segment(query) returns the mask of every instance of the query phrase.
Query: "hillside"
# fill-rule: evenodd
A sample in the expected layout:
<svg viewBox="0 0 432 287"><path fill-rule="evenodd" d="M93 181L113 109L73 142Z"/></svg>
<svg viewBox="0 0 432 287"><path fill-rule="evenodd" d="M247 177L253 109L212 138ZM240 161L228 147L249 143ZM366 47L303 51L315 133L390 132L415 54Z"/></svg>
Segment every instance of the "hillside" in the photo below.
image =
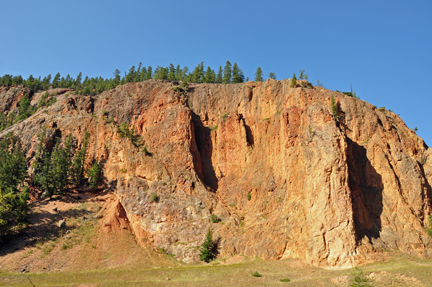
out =
<svg viewBox="0 0 432 287"><path fill-rule="evenodd" d="M101 165L104 191L115 195L120 201L137 242L146 242L171 254L177 259L187 263L197 260L200 246L208 229L212 228L220 258L236 255L256 256L269 260L300 258L319 267L349 267L370 261L370 254L390 249L429 258L432 241L425 231L431 211L431 164L427 159L431 152L423 141L394 113L349 96L319 87L305 87L300 80L293 89L289 80L222 85L216 84L193 84L183 89L172 89L180 83L155 80L125 84L95 96L76 95L70 89L56 89L48 91L55 102L39 109L36 113L2 131L0 137L12 132L20 138L27 150L30 165L36 153L42 127L47 128L45 144L53 146L56 137L72 136L74 149L81 147L86 130L90 135L86 164L89 168L95 160ZM0 87L0 113L15 111L26 90L22 86ZM31 95L31 105L37 107L44 93ZM334 118L331 103L332 94L336 102L339 119ZM220 222L211 222L212 213L218 216ZM133 136L121 136L132 130Z"/></svg>

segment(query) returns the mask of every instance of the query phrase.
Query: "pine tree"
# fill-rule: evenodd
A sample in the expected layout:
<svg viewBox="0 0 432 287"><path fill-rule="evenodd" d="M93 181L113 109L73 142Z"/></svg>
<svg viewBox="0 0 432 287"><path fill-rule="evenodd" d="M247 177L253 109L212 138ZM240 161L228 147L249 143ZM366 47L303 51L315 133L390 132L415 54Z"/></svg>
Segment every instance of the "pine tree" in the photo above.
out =
<svg viewBox="0 0 432 287"><path fill-rule="evenodd" d="M202 245L201 245L199 257L201 261L209 262L214 258L213 251L213 245L212 232L210 228L209 228L204 241Z"/></svg>
<svg viewBox="0 0 432 287"><path fill-rule="evenodd" d="M165 80L168 78L168 68L164 68L164 67L157 66L154 72L153 77L154 79Z"/></svg>
<svg viewBox="0 0 432 287"><path fill-rule="evenodd" d="M140 77L139 81L141 82L146 80L147 73L147 69L144 67L143 66L140 73Z"/></svg>
<svg viewBox="0 0 432 287"><path fill-rule="evenodd" d="M19 104L19 115L15 121L16 122L20 120L23 120L31 116L33 111L32 107L31 107L29 98L27 94L24 94Z"/></svg>
<svg viewBox="0 0 432 287"><path fill-rule="evenodd" d="M334 96L333 94L331 97L331 104L332 114L334 118L335 120L336 118L336 120L340 118L339 114L338 116L338 111Z"/></svg>
<svg viewBox="0 0 432 287"><path fill-rule="evenodd" d="M76 78L75 83L76 88L80 87L82 79L82 72L79 72L79 73Z"/></svg>
<svg viewBox="0 0 432 287"><path fill-rule="evenodd" d="M85 134L82 147L75 155L72 163L71 170L71 182L76 185L79 185L82 181L84 177L84 166L87 149L88 142L89 136L89 134L86 130Z"/></svg>
<svg viewBox="0 0 432 287"><path fill-rule="evenodd" d="M120 77L120 72L117 68L113 74L114 78L113 80L115 84L115 85L119 85L120 83L121 75ZM87 83L88 78L87 76L86 79L83 83L85 86L86 81Z"/></svg>
<svg viewBox="0 0 432 287"><path fill-rule="evenodd" d="M175 73L176 71L173 64L170 64L169 69L168 67L169 71L167 78L168 80L173 81L175 80Z"/></svg>
<svg viewBox="0 0 432 287"><path fill-rule="evenodd" d="M175 80L179 81L180 80L182 79L182 68L181 70L180 65L177 65L175 72Z"/></svg>
<svg viewBox="0 0 432 287"><path fill-rule="evenodd" d="M72 142L71 135L69 135L66 140L64 147L60 149L60 140L58 140L53 152L51 156L52 169L49 173L52 178L52 190L53 194L61 194L66 186L68 185L69 181L70 160L71 154L71 150Z"/></svg>
<svg viewBox="0 0 432 287"><path fill-rule="evenodd" d="M210 67L208 65L205 75L206 75L205 78L205 83L212 83L212 72Z"/></svg>
<svg viewBox="0 0 432 287"><path fill-rule="evenodd" d="M96 188L98 187L98 183L100 176L101 169L99 164L96 161L93 165L87 172L89 179L91 189L92 188Z"/></svg>
<svg viewBox="0 0 432 287"><path fill-rule="evenodd" d="M126 80L125 79L126 83L133 82L135 78L135 72L136 74L135 66L132 66L129 70L127 75L125 76Z"/></svg>
<svg viewBox="0 0 432 287"><path fill-rule="evenodd" d="M269 78L272 79L276 80L276 76L275 73L271 72L270 71Z"/></svg>
<svg viewBox="0 0 432 287"><path fill-rule="evenodd" d="M222 82L222 68L220 65L218 72L216 76L215 83L221 84Z"/></svg>
<svg viewBox="0 0 432 287"><path fill-rule="evenodd" d="M189 70L187 66L185 66L182 71L182 79L183 81L187 81L188 76L189 72Z"/></svg>
<svg viewBox="0 0 432 287"><path fill-rule="evenodd" d="M263 80L263 73L260 67L258 67L255 74L255 78L254 81L257 82L262 82Z"/></svg>
<svg viewBox="0 0 432 287"><path fill-rule="evenodd" d="M223 71L223 77L222 82L223 84L227 84L231 83L232 71L231 67L231 63L228 61L227 61Z"/></svg>
<svg viewBox="0 0 432 287"><path fill-rule="evenodd" d="M292 78L290 87L295 87L296 85L296 79L297 79L295 74L294 72L293 78Z"/></svg>
<svg viewBox="0 0 432 287"><path fill-rule="evenodd" d="M204 66L202 61L194 70L193 74L192 75L192 82L199 83L201 83L205 81L204 72Z"/></svg>
<svg viewBox="0 0 432 287"><path fill-rule="evenodd" d="M36 84L35 81L34 77L31 74L26 81L25 84L30 90L34 91L35 89Z"/></svg>
<svg viewBox="0 0 432 287"><path fill-rule="evenodd" d="M141 73L140 75L141 71L142 64L140 61L139 64L135 74L134 82L139 82L141 78Z"/></svg>
<svg viewBox="0 0 432 287"><path fill-rule="evenodd" d="M303 69L298 70L300 71L299 79L304 79L304 71L306 70Z"/></svg>
<svg viewBox="0 0 432 287"><path fill-rule="evenodd" d="M69 184L70 164L72 141L71 135L67 136L63 149L60 145L60 140L58 137L55 147L51 153L46 149L44 148L45 130L43 130L38 147L38 151L36 157L36 161L34 167L34 182L43 188L42 189L46 192L46 196L51 196L55 194L61 194L66 186Z"/></svg>
<svg viewBox="0 0 432 287"><path fill-rule="evenodd" d="M7 234L11 231L19 228L25 224L25 219L29 209L27 202L29 198L28 193L28 187L23 185L27 176L27 170L25 154L20 141L17 137L9 133L0 142L0 242L3 235Z"/></svg>
<svg viewBox="0 0 432 287"><path fill-rule="evenodd" d="M147 74L146 79L149 80L147 79L152 79L152 68L150 65L147 69Z"/></svg>
<svg viewBox="0 0 432 287"><path fill-rule="evenodd" d="M234 83L240 83L244 82L244 76L243 71L239 68L237 63L235 62L233 66L232 73L233 76L232 77L233 80L231 81Z"/></svg>
<svg viewBox="0 0 432 287"><path fill-rule="evenodd" d="M44 77L43 82L43 90L48 90L51 82L51 74L47 75L49 76Z"/></svg>

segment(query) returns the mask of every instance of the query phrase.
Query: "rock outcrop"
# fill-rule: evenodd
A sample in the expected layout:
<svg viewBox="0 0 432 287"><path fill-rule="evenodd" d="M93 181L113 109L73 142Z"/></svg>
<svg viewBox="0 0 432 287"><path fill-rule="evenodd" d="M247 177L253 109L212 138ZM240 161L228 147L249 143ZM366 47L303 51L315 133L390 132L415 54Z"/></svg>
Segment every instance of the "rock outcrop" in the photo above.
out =
<svg viewBox="0 0 432 287"><path fill-rule="evenodd" d="M302 258L316 266L338 268L349 267L366 261L371 252L390 249L429 257L432 243L425 230L431 210L431 195L432 166L428 159L431 152L423 141L393 112L379 109L364 101L319 87L303 88L300 80L294 89L289 80L224 85L212 84L191 85L185 90L172 90L178 83L150 80L140 83L130 83L93 97L76 95L68 90L56 90L57 102L50 106L42 108L35 114L1 132L0 137L11 131L20 137L28 149L28 158L34 157L41 126L48 129L48 140L73 134L75 149L82 145L85 131L91 132L87 165L96 160L101 164L104 186L116 194L126 212L129 223L137 237L146 239L187 263L198 258L198 246L203 242L207 229L212 228L220 257L241 254L272 260L288 257ZM0 103L5 103L4 112L16 106L23 92L21 87L0 89ZM135 142L119 136L117 125L123 123L133 129L138 138ZM339 119L333 117L331 104L332 94L336 100ZM40 94L34 94L31 103L37 105ZM212 223L211 214L217 215L221 222Z"/></svg>

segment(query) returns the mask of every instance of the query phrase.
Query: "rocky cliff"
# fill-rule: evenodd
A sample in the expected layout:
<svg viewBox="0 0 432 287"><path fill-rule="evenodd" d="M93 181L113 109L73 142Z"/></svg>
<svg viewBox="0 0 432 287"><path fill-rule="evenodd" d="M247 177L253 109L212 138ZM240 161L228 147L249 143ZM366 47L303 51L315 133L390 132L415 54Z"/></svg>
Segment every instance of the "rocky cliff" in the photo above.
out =
<svg viewBox="0 0 432 287"><path fill-rule="evenodd" d="M150 80L140 83L130 83L93 97L75 95L71 90L59 89L50 91L58 100L52 105L38 110L35 114L1 132L0 137L11 131L21 138L28 150L29 164L35 153L41 128L47 127L47 143L54 143L55 137L73 135L75 149L82 145L85 131L91 132L87 165L96 160L101 164L104 187L119 196L138 241L148 241L174 255L177 259L190 262L198 258L198 246L203 242L207 229L212 228L220 257L238 254L261 257L266 260L285 258L302 258L314 265L325 267L349 267L366 261L370 253L391 249L429 257L432 243L425 230L431 205L432 164L427 160L431 152L423 141L395 114L355 98L319 87L303 88L300 81L293 89L289 80L224 85L212 84L191 85L185 89L173 89L178 83ZM0 91L0 111L9 112L17 109L20 98L26 91L21 87L2 87ZM119 135L117 125L123 123L133 129L138 139L134 142ZM332 94L336 101L339 119L333 117L331 105ZM34 94L31 105L37 105L42 94ZM221 222L211 222L211 214L217 215Z"/></svg>

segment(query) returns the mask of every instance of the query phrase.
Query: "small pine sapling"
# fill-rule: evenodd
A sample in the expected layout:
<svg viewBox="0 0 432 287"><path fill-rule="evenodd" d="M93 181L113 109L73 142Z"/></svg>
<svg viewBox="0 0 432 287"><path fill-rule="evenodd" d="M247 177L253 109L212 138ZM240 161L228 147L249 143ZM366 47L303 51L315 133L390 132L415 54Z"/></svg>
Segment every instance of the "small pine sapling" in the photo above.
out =
<svg viewBox="0 0 432 287"><path fill-rule="evenodd" d="M339 114L338 116L338 111L335 100L334 95L332 95L331 98L331 104L332 114L333 116L336 120L340 118Z"/></svg>
<svg viewBox="0 0 432 287"><path fill-rule="evenodd" d="M211 261L214 257L212 250L213 250L213 245L212 232L210 228L209 228L204 241L202 245L201 245L199 257L201 261L207 262L207 263Z"/></svg>
<svg viewBox="0 0 432 287"><path fill-rule="evenodd" d="M295 73L294 74L291 82L291 86L290 87L294 88L295 87L297 83L296 82L296 78L297 80Z"/></svg>

